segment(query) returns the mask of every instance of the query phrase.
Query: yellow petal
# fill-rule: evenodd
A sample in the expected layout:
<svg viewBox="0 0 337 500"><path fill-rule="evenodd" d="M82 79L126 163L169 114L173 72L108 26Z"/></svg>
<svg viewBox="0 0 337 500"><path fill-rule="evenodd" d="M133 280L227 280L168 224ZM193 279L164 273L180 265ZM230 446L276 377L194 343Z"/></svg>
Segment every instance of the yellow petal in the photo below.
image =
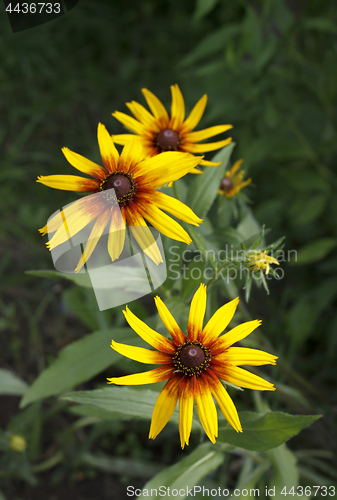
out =
<svg viewBox="0 0 337 500"><path fill-rule="evenodd" d="M119 160L119 154L114 144L112 139L105 126L99 123L97 133L98 142L101 156L104 164L107 169L111 172L113 172L117 169Z"/></svg>
<svg viewBox="0 0 337 500"><path fill-rule="evenodd" d="M189 133L185 135L184 140L186 140L186 142L192 142L192 143L201 141L222 133L234 127L231 125L219 125L217 126L209 127L209 128L199 131Z"/></svg>
<svg viewBox="0 0 337 500"><path fill-rule="evenodd" d="M229 302L217 310L210 319L204 328L201 337L203 343L206 344L216 339L225 329L228 325L232 319L235 313L239 300L238 296L237 298Z"/></svg>
<svg viewBox="0 0 337 500"><path fill-rule="evenodd" d="M192 130L196 127L200 120L204 112L207 102L207 95L205 94L196 104L193 108L190 114L184 123L181 132L188 132Z"/></svg>
<svg viewBox="0 0 337 500"><path fill-rule="evenodd" d="M242 163L243 163L243 159L240 159L235 162L228 173L228 177L231 178L234 176L239 169ZM227 176L227 171L226 174Z"/></svg>
<svg viewBox="0 0 337 500"><path fill-rule="evenodd" d="M121 254L123 250L125 239L125 221L122 210L123 207L113 207L111 214L111 222L109 231L108 242L108 251L112 261L118 259Z"/></svg>
<svg viewBox="0 0 337 500"><path fill-rule="evenodd" d="M170 86L172 97L171 114L171 118L169 127L174 130L177 130L183 122L185 117L185 106L183 97L179 87L177 84Z"/></svg>
<svg viewBox="0 0 337 500"><path fill-rule="evenodd" d="M165 108L159 99L151 92L147 89L143 88L142 92L153 114L157 119L157 123L158 123L164 128L168 125L169 121L169 117L167 112Z"/></svg>
<svg viewBox="0 0 337 500"><path fill-rule="evenodd" d="M275 387L269 382L260 377L241 368L232 366L226 366L223 370L219 371L218 367L214 368L214 373L221 373L221 378L226 381L232 384L240 387L258 390L269 390L274 391Z"/></svg>
<svg viewBox="0 0 337 500"><path fill-rule="evenodd" d="M194 295L191 303L188 321L188 339L193 341L198 339L203 327L203 322L206 310L206 302L207 298L206 289L206 285L200 283L200 286Z"/></svg>
<svg viewBox="0 0 337 500"><path fill-rule="evenodd" d="M109 384L124 385L137 385L150 384L160 382L166 380L172 373L172 367L162 366L153 370L141 373L134 374L120 377L107 378Z"/></svg>
<svg viewBox="0 0 337 500"><path fill-rule="evenodd" d="M74 272L78 272L88 260L97 245L100 238L105 228L109 221L111 213L108 209L99 215L93 227L81 257L77 266Z"/></svg>
<svg viewBox="0 0 337 500"><path fill-rule="evenodd" d="M192 144L187 143L184 145L185 149L192 153L200 153L207 152L222 148L232 142L232 138L231 137L224 140L212 143Z"/></svg>
<svg viewBox="0 0 337 500"><path fill-rule="evenodd" d="M210 161L202 160L199 165L201 166L205 166L214 167L221 165L222 162L214 162Z"/></svg>
<svg viewBox="0 0 337 500"><path fill-rule="evenodd" d="M125 126L125 127L139 135L143 135L147 136L149 135L146 131L146 127L141 123L135 119L124 113L117 111L111 114L113 116Z"/></svg>
<svg viewBox="0 0 337 500"><path fill-rule="evenodd" d="M178 179L184 176L197 166L202 159L202 157L197 157L188 153L176 152L165 152L153 157L146 159L139 164L135 173L135 181L139 178L143 186L155 189L159 188L165 184Z"/></svg>
<svg viewBox="0 0 337 500"><path fill-rule="evenodd" d="M138 120L149 129L153 131L155 133L158 131L156 125L156 121L153 115L152 115L140 104L135 101L130 102L132 103L126 103L127 106L133 114L137 120Z"/></svg>
<svg viewBox="0 0 337 500"><path fill-rule="evenodd" d="M216 378L212 372L208 371L206 377L209 383L211 390L213 396L218 404L221 411L223 415L232 427L238 432L242 432L242 428L236 408L232 400L223 386L220 381Z"/></svg>
<svg viewBox="0 0 337 500"><path fill-rule="evenodd" d="M89 192L96 191L99 186L99 181L92 179L87 179L82 177L70 175L51 175L49 176L39 176L36 182L41 183L49 187L62 190L80 192Z"/></svg>
<svg viewBox="0 0 337 500"><path fill-rule="evenodd" d="M133 167L143 160L145 156L145 152L139 137L135 137L131 140L124 146L120 157L120 161L121 169L125 172L132 171Z"/></svg>
<svg viewBox="0 0 337 500"><path fill-rule="evenodd" d="M160 298L157 295L155 298L155 302L159 315L168 331L171 334L173 341L177 346L184 343L186 341L186 337L182 332L176 321L166 306Z"/></svg>
<svg viewBox="0 0 337 500"><path fill-rule="evenodd" d="M263 322L260 320L255 320L246 322L234 328L216 340L212 346L212 351L219 351L223 350L246 337L256 329Z"/></svg>
<svg viewBox="0 0 337 500"><path fill-rule="evenodd" d="M126 145L129 141L134 139L136 135L132 134L117 134L111 136L114 143L121 145Z"/></svg>
<svg viewBox="0 0 337 500"><path fill-rule="evenodd" d="M59 214L62 220L62 224L60 224L56 232L47 245L51 250L73 237L96 218L105 208L99 195L90 195L82 198L64 208ZM60 219L55 216L52 221L50 228L48 221L46 227L49 234L55 230L56 224Z"/></svg>
<svg viewBox="0 0 337 500"><path fill-rule="evenodd" d="M186 231L182 227L182 226L155 206L154 204L148 205L142 204L139 208L139 210L149 223L153 226L160 232L170 238L190 244L192 241L190 237Z"/></svg>
<svg viewBox="0 0 337 500"><path fill-rule="evenodd" d="M61 149L63 153L69 163L78 170L92 176L100 179L104 179L107 175L107 171L97 164L78 154L72 151L65 147Z"/></svg>
<svg viewBox="0 0 337 500"><path fill-rule="evenodd" d="M153 347L159 351L166 353L174 354L175 348L172 342L153 330L147 325L132 313L126 305L126 311L122 311L126 319L126 320L132 329L142 338Z"/></svg>
<svg viewBox="0 0 337 500"><path fill-rule="evenodd" d="M153 351L146 349L138 347L130 346L115 342L112 339L111 346L115 351L124 356L128 358L139 362L153 364L168 364L172 363L172 356L166 353L158 351Z"/></svg>
<svg viewBox="0 0 337 500"><path fill-rule="evenodd" d="M189 379L185 379L185 384L181 383L181 390L179 398L179 431L182 450L184 448L185 444L189 445L189 439L191 431L192 426L193 414L193 409L194 399L192 391L191 384Z"/></svg>
<svg viewBox="0 0 337 500"><path fill-rule="evenodd" d="M163 262L163 259L155 239L151 231L143 218L136 210L130 206L126 208L126 217L132 233L135 239L141 248L148 257L157 265Z"/></svg>
<svg viewBox="0 0 337 500"><path fill-rule="evenodd" d="M205 376L201 375L195 382L194 397L197 405L199 418L202 425L207 435L211 442L215 443L216 439L215 439L218 435L218 419L215 405L212 396L211 389Z"/></svg>
<svg viewBox="0 0 337 500"><path fill-rule="evenodd" d="M277 357L269 353L260 350L248 348L238 347L231 347L224 353L219 354L213 358L212 363L223 365L223 364L236 366L241 365L260 366L258 365L270 364L275 365Z"/></svg>
<svg viewBox="0 0 337 500"><path fill-rule="evenodd" d="M155 439L156 437L161 431L165 426L171 417L175 409L177 403L179 391L179 386L180 376L173 376L166 384L159 395L155 404L153 412L152 417L149 435L149 439Z"/></svg>
<svg viewBox="0 0 337 500"><path fill-rule="evenodd" d="M178 200L159 191L155 191L151 196L151 200L157 207L166 211L170 213L179 219L191 224L198 226L203 220L197 217L194 213L189 207Z"/></svg>

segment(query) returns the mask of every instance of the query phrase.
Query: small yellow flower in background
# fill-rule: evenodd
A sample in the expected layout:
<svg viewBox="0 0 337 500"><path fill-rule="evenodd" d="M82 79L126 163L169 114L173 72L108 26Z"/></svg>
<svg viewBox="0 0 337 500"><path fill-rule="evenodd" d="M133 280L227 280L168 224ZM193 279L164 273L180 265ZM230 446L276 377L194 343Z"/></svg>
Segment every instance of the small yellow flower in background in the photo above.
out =
<svg viewBox="0 0 337 500"><path fill-rule="evenodd" d="M108 379L109 383L120 385L142 385L168 380L158 397L153 412L149 438L154 439L165 426L171 417L179 399L179 434L182 448L189 443L193 414L194 400L196 402L201 423L209 439L214 443L218 433L218 420L214 397L222 413L232 427L238 432L242 432L238 414L234 404L220 380L242 387L259 390L275 390L274 386L260 377L239 367L239 365L248 365L255 366L267 364L275 364L277 357L261 350L231 346L246 337L260 325L261 321L257 320L246 322L234 328L224 335L220 336L234 316L239 300L235 299L221 307L203 328L203 323L206 310L206 287L202 283L192 299L188 321L188 333L186 337L169 311L159 297L155 298L156 307L165 326L172 337L172 341L151 329L127 308L124 314L127 321L137 334L157 350L156 351L122 344L112 341L111 347L122 355L139 362L164 365L151 371Z"/></svg>
<svg viewBox="0 0 337 500"><path fill-rule="evenodd" d="M250 178L245 181L243 179L245 171L244 170L238 171L243 161L242 159L234 163L231 169L225 173L225 176L221 182L220 187L218 193L221 195L225 195L228 199L234 196L238 193L252 181Z"/></svg>
<svg viewBox="0 0 337 500"><path fill-rule="evenodd" d="M273 257L267 255L267 251L259 251L251 250L247 256L247 263L251 270L256 270L266 271L265 275L268 274L270 270L270 264L274 264L279 265L279 262Z"/></svg>
<svg viewBox="0 0 337 500"><path fill-rule="evenodd" d="M153 93L146 89L142 89L143 94L152 113L135 101L126 104L135 117L131 117L124 113L117 111L112 115L135 134L122 134L113 136L114 141L119 144L125 145L137 135L145 151L145 155L151 157L166 151L177 151L195 153L203 153L219 149L229 144L233 138L228 138L217 142L197 144L201 141L222 133L232 128L232 125L218 125L199 131L192 132L199 122L203 114L207 101L207 95L203 96L196 104L187 118L185 120L185 106L182 94L177 84L170 87L172 95L171 119L162 103ZM199 165L210 166L216 166L221 163L206 161L201 161ZM194 169L193 173L202 173L198 170Z"/></svg>
<svg viewBox="0 0 337 500"><path fill-rule="evenodd" d="M25 451L27 444L26 440L22 437L23 436L12 434L9 439L9 444L10 448L17 452L22 453Z"/></svg>
<svg viewBox="0 0 337 500"><path fill-rule="evenodd" d="M179 201L156 190L167 183L176 180L188 173L201 161L202 157L196 157L188 153L168 152L156 157L144 159L144 153L138 141L131 141L124 147L120 156L104 125L98 124L98 142L104 167L94 163L84 157L64 147L62 151L71 165L80 171L93 177L92 179L69 175L40 176L37 181L52 188L78 192L102 193L104 196L92 196L84 197L68 206L52 218L47 225L39 230L42 234L55 233L47 244L50 250L65 242L96 219L82 256L76 268L77 273L91 255L107 225L110 224L108 244L108 251L112 261L118 259L124 247L125 235L125 221L129 225L135 239L146 254L158 265L162 260L161 254L154 238L144 219L163 234L173 239L190 244L192 240L182 226L162 211L163 210L188 223L198 226L202 221L191 209ZM113 188L117 199L110 194Z"/></svg>

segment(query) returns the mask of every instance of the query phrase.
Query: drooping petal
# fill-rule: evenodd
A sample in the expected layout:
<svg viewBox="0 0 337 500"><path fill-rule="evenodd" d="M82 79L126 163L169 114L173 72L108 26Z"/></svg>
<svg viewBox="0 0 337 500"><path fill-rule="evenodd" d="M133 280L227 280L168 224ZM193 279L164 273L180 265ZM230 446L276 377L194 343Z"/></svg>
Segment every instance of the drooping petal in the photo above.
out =
<svg viewBox="0 0 337 500"><path fill-rule="evenodd" d="M165 108L161 102L152 92L147 89L143 88L142 92L147 102L147 103L156 119L157 119L157 123L161 125L161 128L165 128L169 122L169 117L167 112Z"/></svg>
<svg viewBox="0 0 337 500"><path fill-rule="evenodd" d="M184 153L170 151L172 152L164 152L153 157L146 159L139 164L135 173L135 180L146 188L155 189L159 188L169 182L174 181L184 176L197 166L202 159L203 158Z"/></svg>
<svg viewBox="0 0 337 500"><path fill-rule="evenodd" d="M186 151L193 153L202 153L211 151L222 148L223 147L231 143L232 142L232 138L231 137L224 140L212 143L206 143L198 144L186 143L182 144L181 149L181 150Z"/></svg>
<svg viewBox="0 0 337 500"><path fill-rule="evenodd" d="M174 344L178 346L186 341L186 337L181 330L176 321L166 306L160 298L157 295L155 298L155 302L159 315L168 331L172 337Z"/></svg>
<svg viewBox="0 0 337 500"><path fill-rule="evenodd" d="M192 390L191 383L190 379L185 378L181 381L180 385L179 406L179 431L182 450L184 448L185 444L188 445L192 426L194 398Z"/></svg>
<svg viewBox="0 0 337 500"><path fill-rule="evenodd" d="M154 351L146 349L139 347L131 346L118 343L112 340L111 343L111 347L117 352L122 355L131 359L142 363L155 364L168 364L172 363L172 355L158 351Z"/></svg>
<svg viewBox="0 0 337 500"><path fill-rule="evenodd" d="M226 175L230 178L232 178L236 173L239 169L242 163L243 163L243 159L240 159L235 162L228 173L226 171Z"/></svg>
<svg viewBox="0 0 337 500"><path fill-rule="evenodd" d="M215 439L218 435L218 419L215 405L212 396L211 389L205 376L203 374L196 379L194 375L193 379L194 387L193 394L197 405L199 418L202 425L207 435L211 442L215 443L216 439Z"/></svg>
<svg viewBox="0 0 337 500"><path fill-rule="evenodd" d="M65 147L61 149L63 153L69 163L78 170L92 176L100 179L104 179L107 175L107 171L99 165L76 153L72 151Z"/></svg>
<svg viewBox="0 0 337 500"><path fill-rule="evenodd" d="M160 232L170 238L190 244L192 241L190 237L186 231L173 219L167 215L154 205L152 204L150 205L142 204L139 208L141 215Z"/></svg>
<svg viewBox="0 0 337 500"><path fill-rule="evenodd" d="M213 354L218 354L232 345L246 337L256 329L262 323L261 320L253 320L239 325L228 332L213 342L212 346L212 350Z"/></svg>
<svg viewBox="0 0 337 500"><path fill-rule="evenodd" d="M111 114L113 116L124 125L127 129L131 130L137 134L140 135L148 136L149 134L146 129L144 125L134 118L124 113L117 111Z"/></svg>
<svg viewBox="0 0 337 500"><path fill-rule="evenodd" d="M49 187L62 190L80 192L92 192L96 191L99 187L99 181L95 179L87 179L82 177L70 175L51 175L49 176L39 176L36 182L41 183Z"/></svg>
<svg viewBox="0 0 337 500"><path fill-rule="evenodd" d="M205 94L196 104L193 108L190 114L185 121L182 128L181 132L188 132L194 129L198 124L200 120L203 115L207 102L207 95Z"/></svg>
<svg viewBox="0 0 337 500"><path fill-rule="evenodd" d="M137 385L150 384L160 382L165 380L169 378L172 373L172 368L167 366L162 366L150 371L129 375L126 376L109 378L107 379L109 384L124 385Z"/></svg>
<svg viewBox="0 0 337 500"><path fill-rule="evenodd" d="M181 377L175 374L166 384L160 393L155 404L153 411L150 429L149 434L149 439L155 439L156 437L161 431L165 426L171 417L175 409L178 400L179 390L179 384Z"/></svg>
<svg viewBox="0 0 337 500"><path fill-rule="evenodd" d="M206 344L216 339L225 329L228 325L232 319L235 313L239 301L238 297L224 305L214 313L204 328L201 337L203 343Z"/></svg>
<svg viewBox="0 0 337 500"><path fill-rule="evenodd" d="M132 103L126 103L127 106L133 114L137 120L138 120L149 129L154 133L158 131L158 130L156 126L156 121L155 117L148 112L143 106L135 101L130 102Z"/></svg>
<svg viewBox="0 0 337 500"><path fill-rule="evenodd" d="M153 330L147 325L133 314L126 305L126 311L122 311L126 319L126 320L132 329L142 338L153 347L158 350L162 352L172 354L176 350L172 342Z"/></svg>
<svg viewBox="0 0 337 500"><path fill-rule="evenodd" d="M203 322L206 310L206 302L207 298L206 289L206 285L200 283L200 286L194 295L191 303L188 321L188 339L193 341L198 339L199 335L202 331L203 327Z"/></svg>
<svg viewBox="0 0 337 500"><path fill-rule="evenodd" d="M199 165L201 166L205 166L216 167L220 165L221 165L222 162L214 162L210 161L202 160Z"/></svg>
<svg viewBox="0 0 337 500"><path fill-rule="evenodd" d="M119 154L116 148L110 135L103 124L99 123L98 126L97 135L100 152L103 162L105 166L110 172L114 172L117 169L119 160Z"/></svg>
<svg viewBox="0 0 337 500"><path fill-rule="evenodd" d="M75 270L76 273L80 271L84 264L87 262L98 243L99 240L102 235L105 228L109 221L111 214L110 210L106 210L101 214L99 215L93 227L81 257L77 266Z"/></svg>
<svg viewBox="0 0 337 500"><path fill-rule="evenodd" d="M171 114L171 118L169 126L171 129L176 130L180 127L184 120L185 116L185 106L183 97L179 87L177 84L170 86L172 97Z"/></svg>
<svg viewBox="0 0 337 500"><path fill-rule="evenodd" d="M127 221L134 237L137 242L146 255L157 265L163 262L163 259L158 246L154 237L150 229L141 215L137 211L136 207L137 206L133 207L134 204L130 204L126 209L126 215Z"/></svg>
<svg viewBox="0 0 337 500"><path fill-rule="evenodd" d="M275 365L277 357L267 352L255 349L239 347L229 347L225 352L215 356L212 360L212 364L223 366L224 365L231 365L236 366L243 365L258 366L266 364L270 364Z"/></svg>
<svg viewBox="0 0 337 500"><path fill-rule="evenodd" d="M108 251L112 261L118 259L122 252L124 247L125 237L125 222L124 207L114 207L111 211L111 222L109 231L108 242Z"/></svg>
<svg viewBox="0 0 337 500"><path fill-rule="evenodd" d="M199 142L201 141L222 133L234 127L231 125L219 125L217 126L209 127L209 128L201 130L201 131L192 132L185 135L184 140L187 142L193 142L191 143Z"/></svg>
<svg viewBox="0 0 337 500"><path fill-rule="evenodd" d="M212 372L213 371L209 370L205 375L209 383L211 390L213 396L218 404L221 411L223 415L232 427L238 432L242 432L242 428L236 408L232 400L224 387L218 379Z"/></svg>
<svg viewBox="0 0 337 500"><path fill-rule="evenodd" d="M258 390L269 390L274 391L275 387L271 383L256 375L236 366L229 366L221 367L212 365L212 371L220 378L232 384L240 387Z"/></svg>
<svg viewBox="0 0 337 500"><path fill-rule="evenodd" d="M50 250L70 239L90 223L101 213L105 210L104 204L98 195L93 195L84 197L69 205L62 210L52 220L50 224L49 220L45 228L49 234L54 231L58 222L61 222L52 238L49 241L47 245Z"/></svg>
<svg viewBox="0 0 337 500"><path fill-rule="evenodd" d="M202 221L189 207L175 198L169 196L164 193L158 191L154 191L151 195L151 200L157 207L166 211L170 213L174 216L184 221L194 225L198 226Z"/></svg>

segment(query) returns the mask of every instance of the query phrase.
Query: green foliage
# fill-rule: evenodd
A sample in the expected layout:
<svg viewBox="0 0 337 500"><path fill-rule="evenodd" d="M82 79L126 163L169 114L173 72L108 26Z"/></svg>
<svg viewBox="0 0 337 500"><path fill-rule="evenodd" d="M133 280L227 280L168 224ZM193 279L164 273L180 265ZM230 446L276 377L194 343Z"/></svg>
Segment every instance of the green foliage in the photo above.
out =
<svg viewBox="0 0 337 500"><path fill-rule="evenodd" d="M22 395L28 390L28 385L14 374L9 371L4 369L0 369L0 394L17 395Z"/></svg>

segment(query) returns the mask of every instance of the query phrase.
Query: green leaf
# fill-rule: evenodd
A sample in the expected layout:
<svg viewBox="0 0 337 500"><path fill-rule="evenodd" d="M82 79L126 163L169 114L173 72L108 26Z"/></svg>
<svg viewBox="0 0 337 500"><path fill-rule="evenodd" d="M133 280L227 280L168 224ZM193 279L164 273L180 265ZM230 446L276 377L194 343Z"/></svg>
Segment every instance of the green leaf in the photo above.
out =
<svg viewBox="0 0 337 500"><path fill-rule="evenodd" d="M141 477L148 478L159 472L163 467L155 463L143 462L119 457L117 458L108 456L104 454L97 455L87 452L79 456L79 461L85 464L110 473L127 475L133 477Z"/></svg>
<svg viewBox="0 0 337 500"><path fill-rule="evenodd" d="M193 488L201 479L221 465L224 459L223 453L219 452L213 444L209 443L204 443L197 448L188 456L179 462L159 473L145 485L138 499L143 500L151 496L151 489L159 489L161 486L164 491L168 492L169 487L170 491L177 490L178 495L174 495L174 498L181 500L187 497L187 484L189 489ZM202 486L199 490L202 491Z"/></svg>
<svg viewBox="0 0 337 500"><path fill-rule="evenodd" d="M192 292L196 290L199 284L205 281L204 273L205 265L205 260L192 260L183 270L182 282L181 293L181 297L183 300L187 299Z"/></svg>
<svg viewBox="0 0 337 500"><path fill-rule="evenodd" d="M297 254L297 258L292 259L290 263L294 265L305 264L313 263L321 260L327 256L333 248L337 247L337 239L325 237L325 238L318 239L306 245L299 250Z"/></svg>
<svg viewBox="0 0 337 500"><path fill-rule="evenodd" d="M197 175L195 177L191 184L188 194L186 203L199 217L204 218L218 194L218 190L223 177L233 149L236 143L232 142L227 146L221 149L211 160L215 162L222 162L220 166L216 167L207 167L203 174Z"/></svg>
<svg viewBox="0 0 337 500"><path fill-rule="evenodd" d="M294 486L295 490L299 483L299 474L297 468L297 460L294 454L289 450L285 444L282 445L272 450L269 450L266 454L273 465L273 473L269 482L269 489L272 488L276 494L271 497L276 500L281 500L285 497L280 493L285 486L287 491Z"/></svg>
<svg viewBox="0 0 337 500"><path fill-rule="evenodd" d="M258 238L259 237L261 232L261 228L260 226L253 215L251 210L247 209L247 212L245 216L236 228L242 237L244 241L254 237Z"/></svg>
<svg viewBox="0 0 337 500"><path fill-rule="evenodd" d="M205 261L207 260L214 269L216 269L218 265L217 259L215 257L215 252L208 248L205 240L195 227L188 225L184 225L191 238L195 246L201 253Z"/></svg>
<svg viewBox="0 0 337 500"><path fill-rule="evenodd" d="M60 394L91 378L105 369L120 359L120 355L110 347L111 339L121 342L136 345L140 340L134 336L133 330L126 328L120 328L94 332L81 339L74 342L62 349L57 358L51 365L42 372L29 388L20 404L21 408L35 401L48 397Z"/></svg>
<svg viewBox="0 0 337 500"><path fill-rule="evenodd" d="M79 391L66 394L60 399L77 403L83 405L91 405L100 408L115 415L119 414L119 418L138 418L151 420L154 406L159 393L151 390L135 389L127 387L117 387L113 385L112 386L100 389L89 391ZM177 424L179 423L179 413L177 408L173 414L170 421ZM200 430L200 424L194 420L194 427ZM85 414L89 416L87 412Z"/></svg>
<svg viewBox="0 0 337 500"><path fill-rule="evenodd" d="M322 416L318 415L291 415L280 412L272 412L268 411L262 414L251 412L241 412L239 415L243 430L243 433L238 433L226 423L219 426L219 441L225 442L245 449L262 452L279 446L286 441Z"/></svg>
<svg viewBox="0 0 337 500"><path fill-rule="evenodd" d="M194 20L198 21L204 17L210 12L214 9L219 0L197 0L196 9L194 15Z"/></svg>
<svg viewBox="0 0 337 500"><path fill-rule="evenodd" d="M0 394L5 395L3 394L10 395L16 395L20 396L24 394L28 389L28 385L13 373L5 369L0 369Z"/></svg>
<svg viewBox="0 0 337 500"><path fill-rule="evenodd" d="M29 270L24 273L33 276L46 278L53 279L66 279L72 281L78 285L83 286L88 288L92 288L91 280L88 273L63 273L53 270Z"/></svg>

